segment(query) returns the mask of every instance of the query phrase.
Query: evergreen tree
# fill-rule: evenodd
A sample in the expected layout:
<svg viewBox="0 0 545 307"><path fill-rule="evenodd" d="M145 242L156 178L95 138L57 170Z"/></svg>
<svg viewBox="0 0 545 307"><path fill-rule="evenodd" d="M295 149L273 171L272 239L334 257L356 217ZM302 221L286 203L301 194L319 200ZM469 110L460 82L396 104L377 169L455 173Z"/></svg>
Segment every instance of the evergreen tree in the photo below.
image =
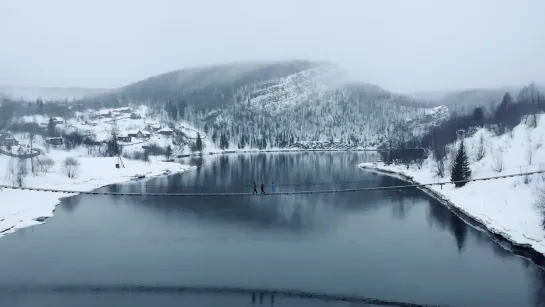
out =
<svg viewBox="0 0 545 307"><path fill-rule="evenodd" d="M473 113L473 119L478 126L482 127L484 126L485 117L483 109L480 107L479 107L475 109Z"/></svg>
<svg viewBox="0 0 545 307"><path fill-rule="evenodd" d="M212 134L212 140L214 144L216 144L217 138L218 137L217 132L215 129Z"/></svg>
<svg viewBox="0 0 545 307"><path fill-rule="evenodd" d="M43 108L44 104L42 100L41 99L37 99L36 104L40 113L42 113L43 112Z"/></svg>
<svg viewBox="0 0 545 307"><path fill-rule="evenodd" d="M169 144L166 148L165 154L165 158L167 159L171 159L170 158L172 155L172 151L173 151L171 146Z"/></svg>
<svg viewBox="0 0 545 307"><path fill-rule="evenodd" d="M197 136L195 146L195 150L198 151L202 151L203 149L202 139L201 138L200 133L197 133Z"/></svg>
<svg viewBox="0 0 545 307"><path fill-rule="evenodd" d="M56 125L52 117L50 117L48 125L48 136L50 137L54 137L56 133L55 125L56 127Z"/></svg>
<svg viewBox="0 0 545 307"><path fill-rule="evenodd" d="M227 136L223 133L222 132L220 139L220 149L228 149L229 147L229 142Z"/></svg>
<svg viewBox="0 0 545 307"><path fill-rule="evenodd" d="M463 140L462 140L456 157L451 171L451 181L455 182L455 187L460 187L464 186L471 177L471 170L469 164L469 160L465 149Z"/></svg>
<svg viewBox="0 0 545 307"><path fill-rule="evenodd" d="M168 101L165 106L165 110L170 119L177 120L178 114L178 108L173 104L171 100L168 100Z"/></svg>
<svg viewBox="0 0 545 307"><path fill-rule="evenodd" d="M186 109L188 105L187 101L186 101L182 99L182 100L179 101L177 109L178 114L180 118L184 118L186 110Z"/></svg>
<svg viewBox="0 0 545 307"><path fill-rule="evenodd" d="M246 144L246 138L245 134L242 134L239 141L238 148L241 149L245 148Z"/></svg>

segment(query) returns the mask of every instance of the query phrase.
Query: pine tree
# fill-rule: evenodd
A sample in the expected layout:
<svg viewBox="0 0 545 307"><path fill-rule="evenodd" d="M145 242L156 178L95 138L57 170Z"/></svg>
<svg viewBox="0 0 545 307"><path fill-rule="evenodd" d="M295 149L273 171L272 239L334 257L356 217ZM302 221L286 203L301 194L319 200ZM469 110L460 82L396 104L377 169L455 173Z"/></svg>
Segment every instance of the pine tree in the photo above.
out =
<svg viewBox="0 0 545 307"><path fill-rule="evenodd" d="M197 133L197 136L195 146L195 150L197 151L201 151L203 150L203 146L201 138L200 133Z"/></svg>
<svg viewBox="0 0 545 307"><path fill-rule="evenodd" d="M460 187L464 186L471 177L471 170L469 164L469 160L463 143L465 142L461 141L459 149L451 171L451 181L455 182L455 187Z"/></svg>
<svg viewBox="0 0 545 307"><path fill-rule="evenodd" d="M216 143L217 139L217 132L215 129L212 134L212 140L214 144L218 144Z"/></svg>
<svg viewBox="0 0 545 307"><path fill-rule="evenodd" d="M220 139L220 149L228 149L229 147L229 142L227 136L223 133L222 132Z"/></svg>
<svg viewBox="0 0 545 307"><path fill-rule="evenodd" d="M246 138L245 134L242 134L239 141L238 148L240 149L244 149L246 145Z"/></svg>
<svg viewBox="0 0 545 307"><path fill-rule="evenodd" d="M172 148L169 144L166 148L165 153L165 157L167 160L170 159L171 155L172 157L172 152L173 152Z"/></svg>
<svg viewBox="0 0 545 307"><path fill-rule="evenodd" d="M48 128L48 133L49 137L54 137L56 133L55 128L56 125L52 117L49 119Z"/></svg>

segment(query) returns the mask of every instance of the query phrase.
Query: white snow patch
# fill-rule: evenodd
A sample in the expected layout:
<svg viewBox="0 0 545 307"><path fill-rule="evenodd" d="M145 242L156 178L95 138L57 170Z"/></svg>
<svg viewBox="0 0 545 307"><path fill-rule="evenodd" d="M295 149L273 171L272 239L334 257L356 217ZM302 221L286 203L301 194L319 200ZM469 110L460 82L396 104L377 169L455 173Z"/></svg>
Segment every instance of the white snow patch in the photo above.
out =
<svg viewBox="0 0 545 307"><path fill-rule="evenodd" d="M46 173L41 173L36 176L30 173L30 164L28 168L29 172L24 183L25 187L51 188L81 191L89 191L107 185L128 181L136 175L143 175L147 178L183 172L191 168L190 166L177 163L163 162L156 157L150 157L151 163L147 164L141 161L123 159L125 168L116 168L117 157L91 157L85 156L85 151L80 149L67 152L63 151L51 150L48 155L56 164ZM61 193L42 192L6 189L0 189L0 237L21 228L43 223L43 219L53 216L53 212L60 199L68 195ZM13 162L15 169L17 165L16 158L10 161L9 157L0 155L0 165L4 165L5 174L0 174L0 184L10 186L14 185L14 175L9 175L9 165ZM76 157L80 163L80 169L75 179L68 178L64 173L62 167L62 161L67 157Z"/></svg>

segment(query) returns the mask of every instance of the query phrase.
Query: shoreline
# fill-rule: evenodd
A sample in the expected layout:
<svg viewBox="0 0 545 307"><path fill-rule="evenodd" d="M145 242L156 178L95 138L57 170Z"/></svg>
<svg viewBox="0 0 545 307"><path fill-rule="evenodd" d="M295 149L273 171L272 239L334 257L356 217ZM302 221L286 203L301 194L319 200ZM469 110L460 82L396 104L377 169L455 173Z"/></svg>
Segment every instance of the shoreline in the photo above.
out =
<svg viewBox="0 0 545 307"><path fill-rule="evenodd" d="M503 248L511 252L515 255L529 259L537 265L545 269L545 255L533 248L532 244L520 243L508 238L502 232L496 232L485 224L485 223L457 206L449 200L428 187L422 186L416 187L429 196L433 198L445 206L468 225L473 228L479 231L486 232L491 239ZM362 163L357 165L361 170L385 176L391 177L416 185L420 184L411 177L401 173L381 169Z"/></svg>
<svg viewBox="0 0 545 307"><path fill-rule="evenodd" d="M361 148L339 149L308 149L295 148L291 149L267 149L263 150L257 149L246 149L234 150L214 151L197 153L183 154L174 156L177 158L181 158L194 157L216 155L236 154L249 153L293 153L316 152L378 152L378 149L365 149Z"/></svg>
<svg viewBox="0 0 545 307"><path fill-rule="evenodd" d="M76 188L82 191L91 191L113 185L134 181L146 182L151 179L183 173L196 167L175 162L166 162L154 161L150 164L144 164L137 161L124 161L129 167L121 169L110 168L117 158L99 158L89 157L83 158L79 157L82 162L82 176L74 180L52 172L34 177L30 177L25 187L30 188L34 186L39 186L44 188L63 189L67 187ZM19 229L42 224L48 219L54 216L54 212L63 199L78 195L77 193L50 192L46 193L38 191L7 189L0 189L0 194L3 200L0 206L0 238L8 234L14 233Z"/></svg>

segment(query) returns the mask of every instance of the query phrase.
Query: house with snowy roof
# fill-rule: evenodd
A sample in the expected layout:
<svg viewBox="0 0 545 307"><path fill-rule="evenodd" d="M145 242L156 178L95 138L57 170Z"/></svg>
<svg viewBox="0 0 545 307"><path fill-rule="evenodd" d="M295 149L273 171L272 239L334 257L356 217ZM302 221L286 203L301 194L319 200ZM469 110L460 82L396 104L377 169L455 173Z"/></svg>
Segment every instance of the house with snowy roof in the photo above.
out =
<svg viewBox="0 0 545 307"><path fill-rule="evenodd" d="M159 134L166 136L172 136L174 132L171 128L166 127L164 128L163 128L159 130L158 131Z"/></svg>
<svg viewBox="0 0 545 307"><path fill-rule="evenodd" d="M135 130L128 132L127 136L133 138L142 139L149 138L151 137L151 133L147 131L143 130Z"/></svg>
<svg viewBox="0 0 545 307"><path fill-rule="evenodd" d="M5 133L0 133L0 146L14 146L20 144L12 134L8 132L3 132Z"/></svg>

